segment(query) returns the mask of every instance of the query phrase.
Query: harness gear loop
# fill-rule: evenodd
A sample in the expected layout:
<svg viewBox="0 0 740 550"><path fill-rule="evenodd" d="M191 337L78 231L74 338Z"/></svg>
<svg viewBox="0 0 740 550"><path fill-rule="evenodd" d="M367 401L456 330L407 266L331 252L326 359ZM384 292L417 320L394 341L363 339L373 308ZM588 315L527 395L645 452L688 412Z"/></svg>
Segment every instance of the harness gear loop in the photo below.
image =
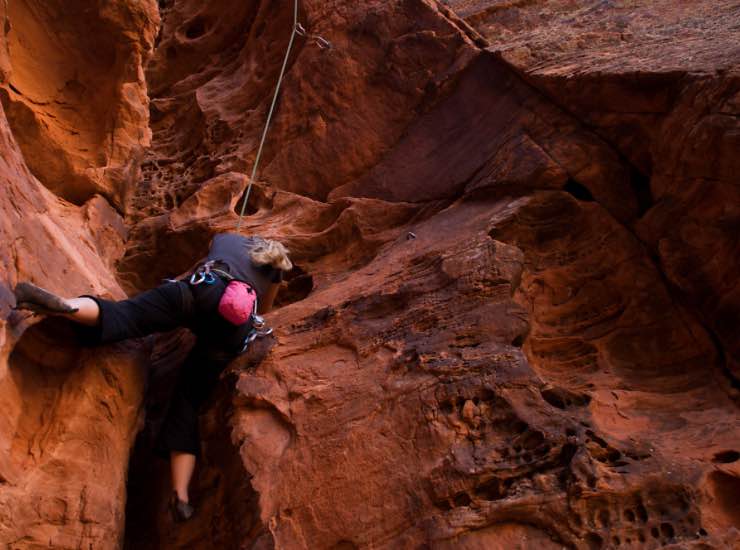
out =
<svg viewBox="0 0 740 550"><path fill-rule="evenodd" d="M213 284L215 281L215 276L211 272L215 263L213 260L211 260L197 267L195 271L192 274L189 280L190 284L194 285L198 285L205 282L207 284Z"/></svg>
<svg viewBox="0 0 740 550"><path fill-rule="evenodd" d="M209 260L196 268L190 276L189 281L191 285L208 284L214 284L218 276L230 282L236 280L234 276L221 269L214 267L218 262L218 260ZM239 352L240 354L246 351L248 347L255 339L264 337L270 335L274 330L270 327L266 327L264 318L257 313L258 309L258 300L255 299L251 315L249 321L251 324L251 328L244 339L242 347Z"/></svg>
<svg viewBox="0 0 740 550"><path fill-rule="evenodd" d="M333 47L331 43L327 40L320 36L316 35L315 36L315 42L317 46L322 49L330 49Z"/></svg>
<svg viewBox="0 0 740 550"><path fill-rule="evenodd" d="M319 35L312 34L307 32L305 28L301 23L297 23L295 27L295 32L300 36L307 38L312 39L317 46L322 49L332 49L332 44L327 40Z"/></svg>
<svg viewBox="0 0 740 550"><path fill-rule="evenodd" d="M332 48L332 44L327 40L320 36L308 33L305 28L298 20L298 0L294 0L294 9L293 26L271 104L261 138L246 192L242 204L235 232L240 233L243 219L253 183L256 179L258 169L264 145L276 104L291 51L296 35L308 38L313 39L316 45L323 50Z"/></svg>

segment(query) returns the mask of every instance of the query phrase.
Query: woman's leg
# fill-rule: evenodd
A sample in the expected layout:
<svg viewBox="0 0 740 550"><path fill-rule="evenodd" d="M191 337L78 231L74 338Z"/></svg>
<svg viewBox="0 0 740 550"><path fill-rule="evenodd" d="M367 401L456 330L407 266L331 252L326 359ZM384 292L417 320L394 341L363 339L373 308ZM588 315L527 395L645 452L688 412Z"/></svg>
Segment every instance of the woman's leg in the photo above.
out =
<svg viewBox="0 0 740 550"><path fill-rule="evenodd" d="M157 453L163 456L169 456L172 484L172 489L176 494L178 499L189 504L189 487L201 446L199 430L199 410L218 383L220 373L229 362L229 357L215 358L199 339L180 369L178 381L174 389L167 414L161 428L156 447Z"/></svg>
<svg viewBox="0 0 740 550"><path fill-rule="evenodd" d="M196 462L196 456L190 453L175 451L171 451L170 456L170 460L172 484L173 489L176 493L179 499L187 503L189 502L188 488L193 475Z"/></svg>

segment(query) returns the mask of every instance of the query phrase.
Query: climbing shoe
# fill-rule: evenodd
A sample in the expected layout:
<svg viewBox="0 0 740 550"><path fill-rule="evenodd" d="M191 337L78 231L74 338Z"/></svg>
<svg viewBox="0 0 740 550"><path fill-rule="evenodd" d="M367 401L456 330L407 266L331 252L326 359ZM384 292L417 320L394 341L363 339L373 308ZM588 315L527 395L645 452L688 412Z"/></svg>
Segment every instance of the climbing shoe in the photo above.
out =
<svg viewBox="0 0 740 550"><path fill-rule="evenodd" d="M188 520L194 515L194 507L187 502L180 500L176 492L174 490L169 503L170 512L175 522L183 522Z"/></svg>
<svg viewBox="0 0 740 550"><path fill-rule="evenodd" d="M37 313L48 314L61 314L76 313L77 309L70 306L64 299L29 282L21 282L15 287L16 309L30 310Z"/></svg>

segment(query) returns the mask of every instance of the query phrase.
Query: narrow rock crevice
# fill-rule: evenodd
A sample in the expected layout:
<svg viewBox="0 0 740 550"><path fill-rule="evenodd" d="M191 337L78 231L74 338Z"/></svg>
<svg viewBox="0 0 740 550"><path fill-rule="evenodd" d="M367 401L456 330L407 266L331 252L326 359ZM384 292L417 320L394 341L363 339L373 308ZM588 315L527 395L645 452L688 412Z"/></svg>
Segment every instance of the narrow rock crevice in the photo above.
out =
<svg viewBox="0 0 740 550"><path fill-rule="evenodd" d="M314 282L313 277L298 265L294 265L293 269L285 275L285 284L281 288L274 302L274 307L278 308L306 299L314 289Z"/></svg>
<svg viewBox="0 0 740 550"><path fill-rule="evenodd" d="M570 178L566 183L563 188L563 190L570 194L575 198L580 201L589 202L595 202L596 200L593 196L589 189L585 186Z"/></svg>

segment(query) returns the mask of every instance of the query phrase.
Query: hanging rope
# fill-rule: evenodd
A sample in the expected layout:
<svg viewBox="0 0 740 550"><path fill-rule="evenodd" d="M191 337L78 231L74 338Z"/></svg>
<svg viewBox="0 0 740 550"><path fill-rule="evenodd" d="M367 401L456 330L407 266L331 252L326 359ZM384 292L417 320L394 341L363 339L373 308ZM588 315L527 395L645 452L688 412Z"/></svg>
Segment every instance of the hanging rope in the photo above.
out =
<svg viewBox="0 0 740 550"><path fill-rule="evenodd" d="M294 0L294 12L292 33L290 37L270 108L262 134L250 179L243 201L237 225L237 233L240 232L243 219L253 183L256 177L264 145L276 104L292 47L296 36L297 35L312 39L320 48L325 49L331 48L331 43L317 35L312 35L306 32L305 28L298 22L298 0Z"/></svg>

